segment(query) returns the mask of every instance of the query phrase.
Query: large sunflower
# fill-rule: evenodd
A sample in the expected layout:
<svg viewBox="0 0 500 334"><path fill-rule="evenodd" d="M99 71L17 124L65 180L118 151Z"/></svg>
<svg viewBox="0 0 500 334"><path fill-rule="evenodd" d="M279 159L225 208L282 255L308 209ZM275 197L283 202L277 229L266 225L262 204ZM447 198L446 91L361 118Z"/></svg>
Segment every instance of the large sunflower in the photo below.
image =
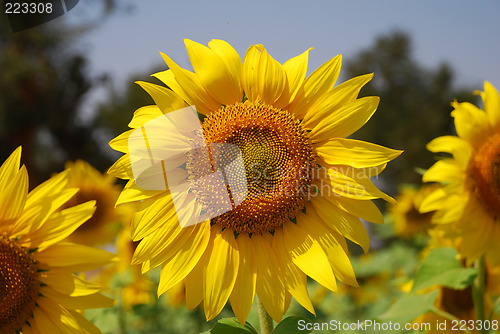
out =
<svg viewBox="0 0 500 334"><path fill-rule="evenodd" d="M91 270L108 263L115 256L105 251L61 241L92 216L95 209L95 202L89 202L62 210L57 210L79 190L65 188L68 178L68 172L60 173L28 193L28 175L25 166L20 167L21 148L18 148L5 162L0 168L0 322L0 333L88 333L99 333L101 332L78 311L82 309L112 306L115 301L99 293L99 287L76 276L72 272Z"/></svg>
<svg viewBox="0 0 500 334"><path fill-rule="evenodd" d="M261 44L250 46L242 62L236 51L224 40L212 40L207 47L186 39L187 50L195 72L180 68L168 55L163 57L170 69L154 75L170 88L138 82L153 98L156 104L138 109L129 125L133 129L122 134L110 142L111 147L126 154L108 170L112 175L129 180L116 203L142 201L132 225L132 238L139 242L132 263L142 263L143 271L162 265L159 295L184 280L187 308L194 308L203 301L206 318L211 319L219 313L229 299L236 317L243 323L247 317L256 292L272 319L280 321L290 302L292 296L309 311L315 313L306 286L307 275L334 292L337 288L336 279L353 286L358 285L347 254L346 237L368 251L369 238L360 218L377 223L383 223L383 217L371 200L377 198L392 199L377 189L369 179L383 170L387 163L402 152L352 139L344 139L366 123L378 107L379 97L356 98L360 90L372 78L372 74L356 77L333 88L340 71L341 55L329 60L306 78L309 50L282 65L272 58ZM135 153L140 145L156 152L163 150L168 161L158 161L159 174L150 173L140 181L134 173ZM173 131L173 125L178 117L170 112L194 105L203 120L195 139L187 138L188 126L198 121L179 121ZM194 225L183 227L178 222L185 217L204 217L199 212L206 212L210 218ZM215 179L205 176L227 165L234 166L232 170L225 169L221 188ZM230 209L216 212L212 204L220 204L225 200ZM220 143L227 145L226 155L221 157ZM179 207L174 199L183 197L186 204ZM139 139L136 133L150 134ZM199 145L203 139L208 146Z"/></svg>
<svg viewBox="0 0 500 334"><path fill-rule="evenodd" d="M431 152L446 152L453 156L438 161L423 175L423 182L441 182L441 187L426 197L420 208L421 212L437 211L433 216L432 220L451 237L461 237L460 253L467 259L469 263L477 259L484 254L492 265L500 265L500 98L495 88L490 83L485 82L484 86L485 92L480 92L484 105L484 111L467 102L460 103L456 101L451 104L454 108L451 114L454 118L455 126L458 136L445 136L436 138L426 146Z"/></svg>

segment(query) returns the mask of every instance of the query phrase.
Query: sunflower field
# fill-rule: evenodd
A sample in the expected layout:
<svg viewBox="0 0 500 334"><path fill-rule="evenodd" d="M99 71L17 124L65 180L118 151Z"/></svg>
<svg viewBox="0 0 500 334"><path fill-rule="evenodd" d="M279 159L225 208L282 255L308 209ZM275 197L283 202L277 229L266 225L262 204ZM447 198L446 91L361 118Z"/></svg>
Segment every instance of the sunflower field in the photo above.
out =
<svg viewBox="0 0 500 334"><path fill-rule="evenodd" d="M312 34L298 44L298 52L288 53L286 45L303 38L279 27L280 18L268 16L262 2L254 15L238 14L214 1L215 8L192 2L194 18L178 30L172 28L163 42L155 30L138 39L139 25L112 30L118 17L142 18L140 24L169 24L142 17L139 11L148 6L162 11L171 6L110 1L5 1L0 27L0 333L212 334L385 333L500 333L500 96L492 63L489 77L457 83L453 67L446 62L436 67L423 66L414 55L411 35L400 28L376 35L367 47L343 53L342 43L331 51L318 29L300 28ZM117 51L106 65L124 73L112 75L92 69L108 55L95 55L86 48L99 33L112 34L103 45ZM123 63L129 53L134 55L148 38L163 49L158 53L145 52L133 62L141 65L133 74ZM224 12L225 27L204 25L203 18L218 17ZM253 41L275 35L276 46L255 42L242 45L248 33ZM304 21L316 25L305 9L322 16L317 7L302 4ZM254 32L233 22L233 17L255 23ZM180 20L178 10L163 11L164 20ZM500 28L497 20L482 38L491 38ZM283 8L283 13L298 15L300 8ZM183 41L183 51L168 45ZM315 52L325 55L320 63ZM336 6L320 4L330 11ZM337 26L326 20L325 27Z"/></svg>

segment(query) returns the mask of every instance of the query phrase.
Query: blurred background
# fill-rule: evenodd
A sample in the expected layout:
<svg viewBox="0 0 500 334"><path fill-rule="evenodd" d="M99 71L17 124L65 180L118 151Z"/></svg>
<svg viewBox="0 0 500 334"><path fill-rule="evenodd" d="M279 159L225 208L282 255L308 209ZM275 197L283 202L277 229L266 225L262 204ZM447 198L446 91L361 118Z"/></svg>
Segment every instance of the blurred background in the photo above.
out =
<svg viewBox="0 0 500 334"><path fill-rule="evenodd" d="M16 33L12 32L5 14L0 12L0 161L4 161L17 146L23 145L23 162L28 168L31 188L63 169L66 162L83 159L103 173L120 155L108 148L108 141L125 130L137 107L153 103L150 97L133 82L139 80L157 82L149 75L166 68L158 51L166 53L181 66L192 70L182 39L187 38L206 45L213 38L227 40L243 57L250 44L263 44L274 58L282 63L312 46L308 73L337 54L344 54L340 81L362 74L375 72L374 80L362 90L362 95L377 95L381 97L380 106L371 121L351 137L406 151L401 157L392 162L380 183L386 192L396 196L400 184L419 184L421 177L419 170L428 168L435 160L424 147L432 138L453 133L450 102L454 99L479 103L473 90L482 90L485 79L500 89L500 19L500 1L494 0L477 2L457 0L427 1L223 1L81 0L76 7L63 16L43 25ZM421 243L405 239L394 246L394 232L372 230L372 234L379 234L380 242L375 241L375 262L360 258L353 261L361 282L366 278L365 290L379 281L394 279L395 272L411 274ZM387 308L399 288L384 283L382 291L378 285L370 292L355 292L341 309L339 317L357 318L370 312ZM331 317L342 304L318 289L317 296L321 302L317 316ZM97 321L112 328L123 315L114 314ZM158 307L141 308L138 315L158 317ZM188 313L199 320L199 329L206 329L202 314ZM384 304L372 310L377 299ZM378 275L386 269L386 275Z"/></svg>

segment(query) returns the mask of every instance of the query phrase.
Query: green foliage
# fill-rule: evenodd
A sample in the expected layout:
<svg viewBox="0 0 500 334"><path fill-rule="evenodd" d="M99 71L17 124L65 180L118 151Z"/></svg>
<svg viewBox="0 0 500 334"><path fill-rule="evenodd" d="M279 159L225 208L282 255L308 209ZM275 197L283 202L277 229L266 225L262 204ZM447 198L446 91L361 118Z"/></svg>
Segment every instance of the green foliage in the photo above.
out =
<svg viewBox="0 0 500 334"><path fill-rule="evenodd" d="M433 291L426 294L409 294L405 295L394 303L387 311L378 317L379 320L403 323L411 322L419 316L425 313L433 311L435 309L434 304L438 291Z"/></svg>
<svg viewBox="0 0 500 334"><path fill-rule="evenodd" d="M311 323L310 319L303 316L291 316L282 320L271 333L276 334L300 334L311 333L311 330L299 330L299 321L304 324Z"/></svg>
<svg viewBox="0 0 500 334"><path fill-rule="evenodd" d="M224 318L220 319L210 331L211 334L257 334L256 330L247 321L244 326L240 324L236 318Z"/></svg>
<svg viewBox="0 0 500 334"><path fill-rule="evenodd" d="M458 252L452 248L440 248L432 250L427 257L422 262L416 275L413 290L416 291L438 285L443 286L457 290L461 290L471 285L477 275L477 270L474 268L464 268L457 258Z"/></svg>

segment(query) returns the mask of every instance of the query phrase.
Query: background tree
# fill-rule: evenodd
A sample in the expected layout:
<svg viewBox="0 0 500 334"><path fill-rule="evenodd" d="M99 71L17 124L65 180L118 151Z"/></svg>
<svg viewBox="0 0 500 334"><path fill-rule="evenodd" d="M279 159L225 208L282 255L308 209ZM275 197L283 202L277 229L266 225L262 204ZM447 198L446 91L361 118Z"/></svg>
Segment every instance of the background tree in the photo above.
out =
<svg viewBox="0 0 500 334"><path fill-rule="evenodd" d="M361 51L354 57L347 61L346 70L346 77L352 77L362 74L375 73L374 79L362 90L361 95L373 95L380 96L381 100L377 111L369 122L354 134L354 138L366 140L394 148L406 150L402 156L390 164L389 169L393 186L402 182L420 183L421 176L415 172L415 168L428 168L433 162L433 155L425 149L425 145L434 138L452 132L451 103L454 99L461 101L474 101L476 97L471 94L472 88L457 88L454 82L455 77L453 69L445 62L434 69L427 69L413 58L411 38L408 34L401 31L393 31L376 39L373 45Z"/></svg>
<svg viewBox="0 0 500 334"><path fill-rule="evenodd" d="M28 168L32 186L49 177L51 173L62 170L65 161L80 158L96 163L104 158L95 147L90 126L80 121L79 114L82 101L88 92L102 83L104 76L91 77L88 73L87 59L84 53L75 46L80 37L96 27L96 23L101 22L116 10L115 0L89 2L78 5L98 15L91 16L79 23L70 25L58 18L57 25L53 22L12 34L6 15L0 16L0 110L0 160L4 161L17 146L23 145L23 162Z"/></svg>

